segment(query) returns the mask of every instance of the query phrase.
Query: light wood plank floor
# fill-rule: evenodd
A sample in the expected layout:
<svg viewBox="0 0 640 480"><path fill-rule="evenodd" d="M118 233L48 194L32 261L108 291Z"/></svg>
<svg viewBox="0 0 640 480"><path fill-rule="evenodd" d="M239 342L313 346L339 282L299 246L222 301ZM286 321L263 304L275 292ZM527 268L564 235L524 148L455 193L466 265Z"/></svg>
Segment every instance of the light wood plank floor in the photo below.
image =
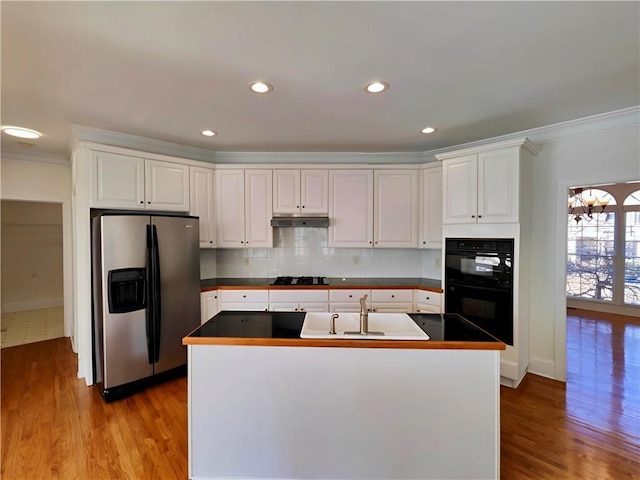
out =
<svg viewBox="0 0 640 480"><path fill-rule="evenodd" d="M147 390L122 401L105 404L95 389L86 387L76 376L76 358L67 338L1 349L1 479L187 479L187 429L186 380L182 378ZM502 479L640 479L640 323L634 319L570 310L568 321L568 384L529 374L517 390L502 387L501 392Z"/></svg>

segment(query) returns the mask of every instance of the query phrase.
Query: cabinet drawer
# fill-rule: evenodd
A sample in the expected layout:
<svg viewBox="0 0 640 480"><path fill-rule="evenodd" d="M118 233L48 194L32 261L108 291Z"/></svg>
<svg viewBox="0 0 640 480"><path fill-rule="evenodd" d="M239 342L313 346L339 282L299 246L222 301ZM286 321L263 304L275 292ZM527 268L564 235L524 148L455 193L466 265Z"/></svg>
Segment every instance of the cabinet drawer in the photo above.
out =
<svg viewBox="0 0 640 480"><path fill-rule="evenodd" d="M441 308L442 298L442 294L435 292L420 290L415 290L416 294L415 301L416 304L423 304L435 307L439 309Z"/></svg>
<svg viewBox="0 0 640 480"><path fill-rule="evenodd" d="M348 303L353 302L357 303L361 297L365 294L369 296L367 304L369 303L371 295L371 291L367 289L334 289L329 291L330 303Z"/></svg>
<svg viewBox="0 0 640 480"><path fill-rule="evenodd" d="M269 290L220 290L219 295L220 303L256 302L268 303L269 299Z"/></svg>
<svg viewBox="0 0 640 480"><path fill-rule="evenodd" d="M398 302L413 303L413 290L401 289L387 289L383 290L372 290L372 294L371 298L373 303L382 302L388 303L389 302Z"/></svg>
<svg viewBox="0 0 640 480"><path fill-rule="evenodd" d="M270 302L320 302L327 303L329 296L327 290L312 290L269 290L269 298Z"/></svg>
<svg viewBox="0 0 640 480"><path fill-rule="evenodd" d="M416 305L416 313L433 313L437 314L442 313L440 307L438 306L429 305L421 303L420 303Z"/></svg>
<svg viewBox="0 0 640 480"><path fill-rule="evenodd" d="M220 303L220 311L228 310L229 311L268 311L268 304L265 302L239 302L235 303L232 302L228 303Z"/></svg>

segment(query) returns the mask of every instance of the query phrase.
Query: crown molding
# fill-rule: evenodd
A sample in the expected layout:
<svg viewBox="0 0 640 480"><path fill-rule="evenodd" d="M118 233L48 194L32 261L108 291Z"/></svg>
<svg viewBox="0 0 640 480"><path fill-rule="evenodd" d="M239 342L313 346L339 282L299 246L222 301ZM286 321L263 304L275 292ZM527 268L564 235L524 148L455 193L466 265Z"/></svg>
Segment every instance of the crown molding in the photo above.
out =
<svg viewBox="0 0 640 480"><path fill-rule="evenodd" d="M529 144L524 145L534 156L538 153L542 144L565 139L627 128L640 126L640 105L628 108L540 127L505 135L424 152L424 161L428 162L438 158L443 159L449 152L472 150L477 151L490 144L516 142L520 139L529 138Z"/></svg>
<svg viewBox="0 0 640 480"><path fill-rule="evenodd" d="M78 142L86 142L122 148L163 155L178 157L206 162L214 162L215 151L179 144L152 139L129 134L73 124L71 127L71 134L69 144L70 153Z"/></svg>
<svg viewBox="0 0 640 480"><path fill-rule="evenodd" d="M255 152L215 151L126 134L73 124L69 148L70 152L78 142L87 142L188 159L210 163L233 164L298 164L321 163L329 164L352 163L384 164L389 163L421 164L434 162L452 152L471 150L478 151L487 148L515 145L522 141L522 146L533 154L537 154L542 144L554 141L620 129L640 126L640 105L619 110L481 140L422 152L382 152L378 153L358 152ZM68 159L59 155L31 152L3 152L3 156L9 155L13 158L68 164Z"/></svg>
<svg viewBox="0 0 640 480"><path fill-rule="evenodd" d="M69 158L64 155L34 150L4 148L1 152L0 157L4 160L12 160L24 162L25 161L60 165L69 166L70 164Z"/></svg>

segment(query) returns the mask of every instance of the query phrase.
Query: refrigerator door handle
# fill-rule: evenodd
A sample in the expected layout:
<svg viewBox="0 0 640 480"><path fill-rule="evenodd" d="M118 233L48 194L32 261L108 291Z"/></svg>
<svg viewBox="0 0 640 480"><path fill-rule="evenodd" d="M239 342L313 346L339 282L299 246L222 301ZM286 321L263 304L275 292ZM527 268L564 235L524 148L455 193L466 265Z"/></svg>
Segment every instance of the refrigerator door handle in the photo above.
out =
<svg viewBox="0 0 640 480"><path fill-rule="evenodd" d="M154 364L154 358L153 349L154 351L153 336L154 312L155 302L153 293L154 289L151 266L152 266L153 251L152 232L151 225L147 225L147 283L147 295L148 303L146 313L146 335L148 359L149 364Z"/></svg>
<svg viewBox="0 0 640 480"><path fill-rule="evenodd" d="M152 279L154 297L153 298L153 316L154 362L159 362L161 331L161 320L162 316L161 307L160 256L159 252L157 228L156 225L151 225L152 249L152 261L151 265Z"/></svg>

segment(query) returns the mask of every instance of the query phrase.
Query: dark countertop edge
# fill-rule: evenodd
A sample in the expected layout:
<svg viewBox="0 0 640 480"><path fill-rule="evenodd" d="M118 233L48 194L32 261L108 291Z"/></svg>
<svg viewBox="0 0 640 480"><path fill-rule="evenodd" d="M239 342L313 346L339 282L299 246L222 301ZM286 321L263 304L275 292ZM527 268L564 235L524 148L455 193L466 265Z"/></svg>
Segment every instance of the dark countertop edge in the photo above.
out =
<svg viewBox="0 0 640 480"><path fill-rule="evenodd" d="M395 289L418 289L442 293L441 280L425 278L381 277L373 278L341 278L327 278L328 285L270 285L274 278L218 278L201 280L201 292L224 289L253 289L286 290L315 289L321 290L340 289Z"/></svg>
<svg viewBox="0 0 640 480"><path fill-rule="evenodd" d="M359 340L303 339L299 338L291 339L256 338L230 337L183 337L182 345L231 346L257 346L292 347L353 348L375 348L400 349L447 350L505 350L507 345L498 341L494 342L486 341L479 342L463 341L381 340Z"/></svg>

